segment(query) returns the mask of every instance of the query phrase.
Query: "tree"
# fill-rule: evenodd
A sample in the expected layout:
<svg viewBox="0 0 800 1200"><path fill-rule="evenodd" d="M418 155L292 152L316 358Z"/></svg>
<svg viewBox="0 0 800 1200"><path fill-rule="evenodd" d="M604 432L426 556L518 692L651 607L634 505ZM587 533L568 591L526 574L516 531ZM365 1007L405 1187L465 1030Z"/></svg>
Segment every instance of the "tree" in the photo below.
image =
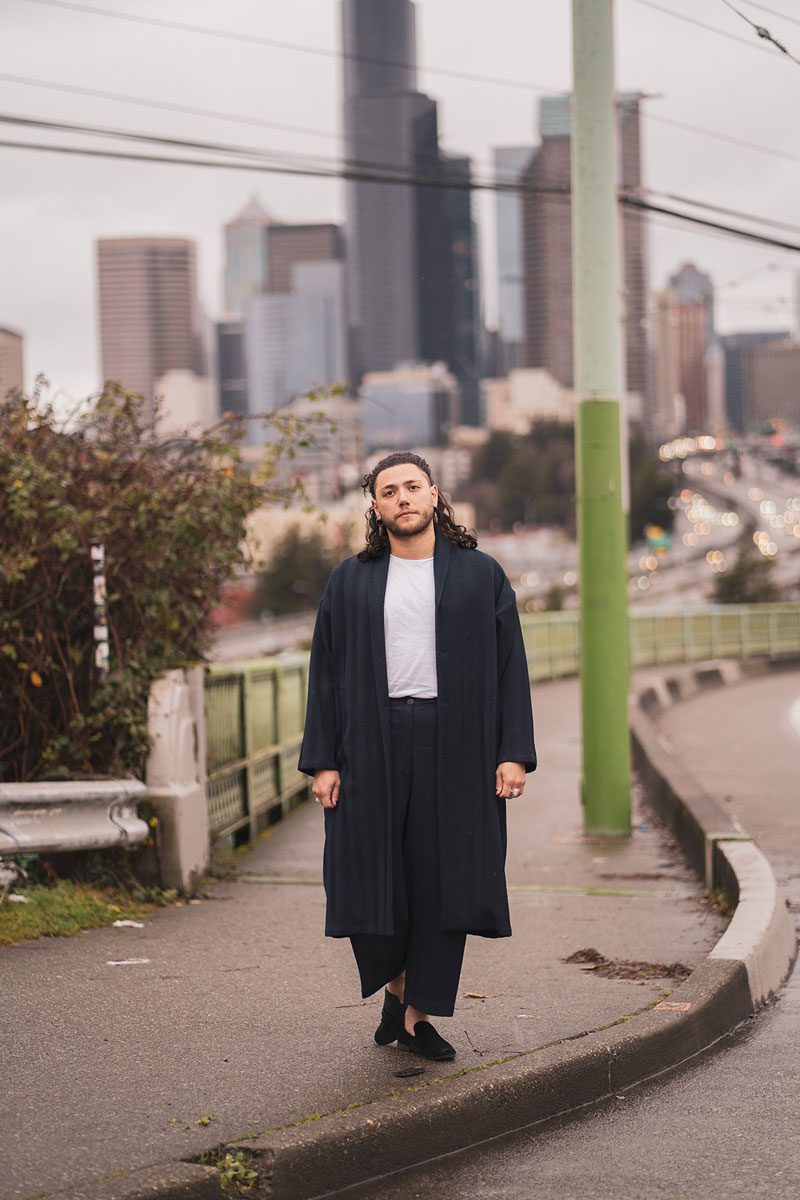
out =
<svg viewBox="0 0 800 1200"><path fill-rule="evenodd" d="M339 559L327 546L323 534L316 528L304 535L298 524L292 524L275 544L269 566L258 575L253 607L257 616L266 613L281 615L315 608L319 602L331 570Z"/></svg>
<svg viewBox="0 0 800 1200"><path fill-rule="evenodd" d="M629 439L630 499L630 538L633 543L643 537L645 526L651 523L671 531L674 521L674 513L669 507L668 501L674 490L674 482L670 471L658 458L646 441L638 434Z"/></svg>
<svg viewBox="0 0 800 1200"><path fill-rule="evenodd" d="M731 569L718 573L715 580L714 597L717 602L723 604L742 604L765 603L777 601L780 597L779 589L772 577L774 563L772 559L765 557L753 542L748 537L742 543L734 565Z"/></svg>
<svg viewBox="0 0 800 1200"><path fill-rule="evenodd" d="M265 472L257 478L240 461L242 426L230 417L197 437L159 435L147 417L142 399L109 382L89 411L63 419L46 399L41 377L32 396L12 392L0 408L0 781L25 781L48 776L141 775L149 748L147 705L150 685L165 669L197 663L211 643L210 615L227 580L248 561L243 522L254 509L268 502L287 504L304 491L298 483L279 489L272 481L280 454L309 437L309 420L267 413L275 443ZM104 546L110 667L107 673L95 661L94 642L96 618L91 552L93 540Z"/></svg>

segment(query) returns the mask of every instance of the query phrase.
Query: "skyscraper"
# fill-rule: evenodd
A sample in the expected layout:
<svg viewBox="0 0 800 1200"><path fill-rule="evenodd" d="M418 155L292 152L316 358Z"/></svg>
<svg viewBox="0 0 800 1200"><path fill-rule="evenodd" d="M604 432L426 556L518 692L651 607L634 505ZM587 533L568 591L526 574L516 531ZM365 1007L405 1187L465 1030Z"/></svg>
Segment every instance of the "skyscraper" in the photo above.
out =
<svg viewBox="0 0 800 1200"><path fill-rule="evenodd" d="M196 250L194 242L176 238L135 238L101 239L97 242L98 256L99 308L103 379L119 381L126 389L142 394L151 414L155 381L171 370L188 370L199 376L207 374L202 332L202 315L197 292Z"/></svg>
<svg viewBox="0 0 800 1200"><path fill-rule="evenodd" d="M347 188L347 251L350 336L355 376L392 369L400 362L443 361L455 372L465 392L467 419L478 419L478 325L480 311L475 233L469 188L448 186L451 181L470 179L470 160L449 158L440 153L436 102L417 90L414 4L409 0L342 0L346 157L352 164L396 174L399 182L348 181ZM442 182L442 188L404 182L409 176Z"/></svg>
<svg viewBox="0 0 800 1200"><path fill-rule="evenodd" d="M256 293L267 290L267 256L265 240L266 231L272 223L272 219L260 203L257 197L253 196L241 213L225 226L225 269L224 284L226 313L230 315L242 314L248 299Z"/></svg>
<svg viewBox="0 0 800 1200"><path fill-rule="evenodd" d="M500 372L504 375L523 365L525 305L523 266L523 194L509 191L498 191L495 202L497 237L499 365ZM496 147L494 153L494 177L501 183L519 183L533 153L532 146Z"/></svg>
<svg viewBox="0 0 800 1200"><path fill-rule="evenodd" d="M6 328L0 328L0 401L5 399L10 390L22 390L24 385L23 376L23 336L19 333Z"/></svg>
<svg viewBox="0 0 800 1200"><path fill-rule="evenodd" d="M571 205L570 95L543 98L540 102L540 144L535 150L522 178L530 192L524 196L523 207L525 299L525 365L545 368L567 388L573 385ZM623 316L626 391L647 396L647 346L646 323L647 265L645 217L637 211L625 209L622 216ZM639 105L637 97L622 95L617 100L619 183L626 192L636 194L641 188Z"/></svg>
<svg viewBox="0 0 800 1200"><path fill-rule="evenodd" d="M244 350L248 413L254 415L267 412L316 387L347 380L347 333L344 264L341 258L341 233L337 226L274 225L268 230L268 289L252 296L247 303L244 325ZM263 446L268 432L256 420L248 425L248 442Z"/></svg>

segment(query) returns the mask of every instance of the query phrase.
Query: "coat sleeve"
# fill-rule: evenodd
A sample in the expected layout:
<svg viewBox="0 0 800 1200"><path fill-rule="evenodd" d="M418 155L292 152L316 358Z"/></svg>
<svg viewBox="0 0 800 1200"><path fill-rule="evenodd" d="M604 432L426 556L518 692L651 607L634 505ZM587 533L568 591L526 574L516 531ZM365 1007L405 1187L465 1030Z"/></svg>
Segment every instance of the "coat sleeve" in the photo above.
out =
<svg viewBox="0 0 800 1200"><path fill-rule="evenodd" d="M335 704L333 685L331 602L331 588L329 583L321 600L317 614L310 655L306 713L303 737L298 764L298 771L312 776L316 770L337 769Z"/></svg>
<svg viewBox="0 0 800 1200"><path fill-rule="evenodd" d="M496 605L498 741L497 762L519 762L524 764L526 773L535 770L537 763L534 736L530 684L526 654L514 591L501 568L502 583Z"/></svg>

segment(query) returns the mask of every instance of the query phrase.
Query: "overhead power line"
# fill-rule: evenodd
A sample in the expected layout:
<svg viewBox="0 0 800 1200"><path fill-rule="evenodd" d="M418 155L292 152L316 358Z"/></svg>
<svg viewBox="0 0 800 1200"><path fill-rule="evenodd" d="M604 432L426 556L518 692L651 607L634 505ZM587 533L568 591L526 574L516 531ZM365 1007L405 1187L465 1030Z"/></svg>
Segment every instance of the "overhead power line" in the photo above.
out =
<svg viewBox="0 0 800 1200"><path fill-rule="evenodd" d="M444 76L468 81L534 91L546 94L556 94L558 90L515 79L460 71L455 69L429 66L421 67L407 61L369 57L323 47L278 40L254 34L175 21L134 13L108 10L71 0L25 0L28 2L62 10L73 11L182 32L309 54L321 57L340 59L391 68L412 68L422 70L426 73Z"/></svg>
<svg viewBox="0 0 800 1200"><path fill-rule="evenodd" d="M800 18L792 16L769 7L760 3L756 3L755 0L742 0L747 6L764 12L796 25L800 26Z"/></svg>
<svg viewBox="0 0 800 1200"><path fill-rule="evenodd" d="M0 124L59 131L95 137L128 140L176 149L239 156L265 164L298 162L304 167L316 167L320 162L328 165L324 168L337 174L344 168L357 168L381 174L381 182L393 182L420 186L459 187L465 190L471 188L542 195L565 196L570 195L568 186L535 187L523 182L454 174L446 169L430 172L412 164L394 165L376 161L335 160L276 151L269 149L185 138L71 122L57 121L0 112ZM630 194L640 199L645 195L665 198L678 203L800 234L800 226L678 194L650 189L640 189Z"/></svg>
<svg viewBox="0 0 800 1200"><path fill-rule="evenodd" d="M478 191L506 191L543 193L543 189L532 189L520 184L453 178L445 180L419 176L398 181L397 177L369 171L345 169L338 170L273 164L250 159L231 162L223 159L194 158L147 154L133 154L126 151L0 140L0 148L163 165L179 165L221 170L230 170L315 178L337 178L395 186L412 185L416 187ZM685 213L623 193L619 198L620 205L628 209L665 216L741 239L800 253L800 243L795 243ZM565 189L544 192L548 199L565 201L570 197Z"/></svg>
<svg viewBox="0 0 800 1200"><path fill-rule="evenodd" d="M0 72L0 81L54 91L125 103L137 106L262 128L267 128L314 137L343 141L341 132L325 130L273 121L258 117L221 110L200 108L112 91L56 82ZM800 155L775 147L761 144L656 113L651 110L641 110L645 120L667 125L725 143L800 164ZM385 144L371 139L361 143L385 150Z"/></svg>
<svg viewBox="0 0 800 1200"><path fill-rule="evenodd" d="M695 125L648 111L644 111L643 115L646 120L668 125L691 132L710 137L716 140L776 157L789 161L800 163L800 155L770 147L716 131L711 131Z"/></svg>
<svg viewBox="0 0 800 1200"><path fill-rule="evenodd" d="M720 28L661 5L653 0L636 0L639 4L715 34L748 47L753 50L760 51L766 54L773 54L766 46L756 45L750 40ZM32 0L32 2L50 2L50 0Z"/></svg>
<svg viewBox="0 0 800 1200"><path fill-rule="evenodd" d="M751 20L746 14L742 12L729 0L722 0L723 3L750 26L755 32L757 36L773 45L783 54L798 65L800 65L800 60L793 55L784 44L777 40L767 28Z"/></svg>

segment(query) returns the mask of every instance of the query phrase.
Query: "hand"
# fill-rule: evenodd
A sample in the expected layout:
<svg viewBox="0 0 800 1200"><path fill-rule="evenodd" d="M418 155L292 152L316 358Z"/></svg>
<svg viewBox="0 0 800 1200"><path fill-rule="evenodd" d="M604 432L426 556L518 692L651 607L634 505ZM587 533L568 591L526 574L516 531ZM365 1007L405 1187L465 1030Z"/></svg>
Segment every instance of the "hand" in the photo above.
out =
<svg viewBox="0 0 800 1200"><path fill-rule="evenodd" d="M321 803L324 808L334 808L338 802L340 787L340 773L336 770L325 769L316 771L313 776L312 789L313 796Z"/></svg>
<svg viewBox="0 0 800 1200"><path fill-rule="evenodd" d="M521 796L524 790L526 776L524 767L524 763L514 762L501 762L496 769L496 794L506 799L513 798L512 793L516 791L516 796Z"/></svg>

